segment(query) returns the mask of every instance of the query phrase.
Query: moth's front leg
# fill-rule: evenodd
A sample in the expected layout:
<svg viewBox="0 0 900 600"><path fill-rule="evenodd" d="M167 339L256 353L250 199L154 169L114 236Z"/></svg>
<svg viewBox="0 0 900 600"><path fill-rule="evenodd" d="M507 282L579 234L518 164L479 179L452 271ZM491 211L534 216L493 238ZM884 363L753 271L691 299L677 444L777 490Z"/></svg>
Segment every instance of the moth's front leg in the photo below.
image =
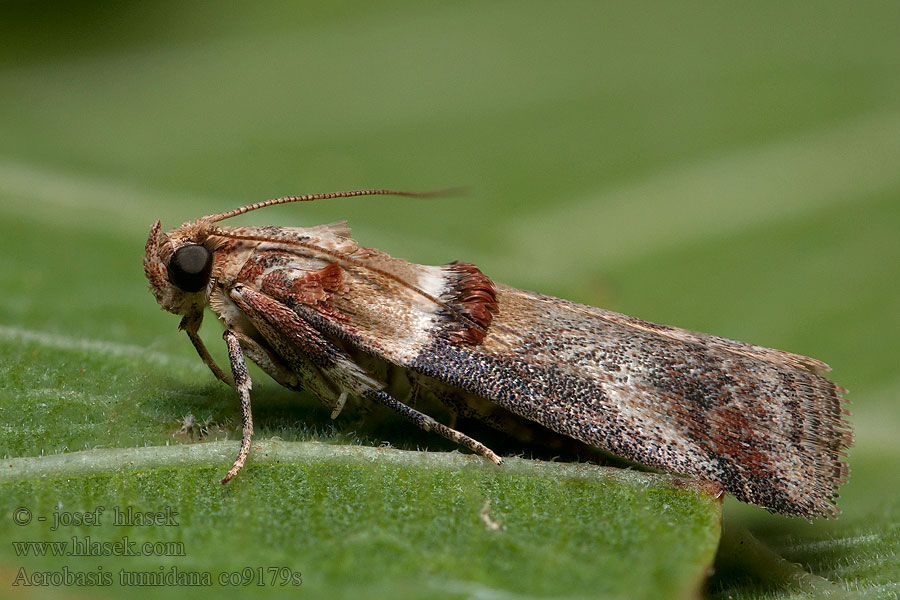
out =
<svg viewBox="0 0 900 600"><path fill-rule="evenodd" d="M190 339L198 354L216 377L227 385L233 387L234 384L231 377L224 373L209 353L202 340L199 335L199 329L202 322L203 314L202 310L200 311L191 313L184 316L179 325L179 329L185 331Z"/></svg>
<svg viewBox="0 0 900 600"><path fill-rule="evenodd" d="M240 398L242 427L242 440L238 456L233 465L220 483L226 483L236 475L244 465L250 450L251 440L253 432L253 426L250 399L251 382L238 335L234 332L226 329L223 336L227 346L235 387Z"/></svg>

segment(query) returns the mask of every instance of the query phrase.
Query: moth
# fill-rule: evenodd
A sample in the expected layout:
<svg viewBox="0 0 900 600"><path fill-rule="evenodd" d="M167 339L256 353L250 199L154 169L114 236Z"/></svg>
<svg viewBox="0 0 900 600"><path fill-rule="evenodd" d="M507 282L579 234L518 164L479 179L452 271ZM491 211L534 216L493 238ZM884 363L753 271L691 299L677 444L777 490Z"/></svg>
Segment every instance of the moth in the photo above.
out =
<svg viewBox="0 0 900 600"><path fill-rule="evenodd" d="M808 357L664 325L495 283L471 263L455 262L440 266L420 266L356 244L344 222L311 227L223 226L220 221L272 205L367 195L426 196L417 193L378 189L276 198L191 221L164 234L157 220L148 237L143 265L153 294L165 310L182 316L180 325L213 375L238 391L242 422L242 439L238 456L222 482L232 479L242 468L250 451L253 427L247 357L286 389L311 391L338 414L347 402L383 404L423 429L439 434L500 465L503 459L485 445L456 429L454 416L463 416L524 439L543 431L580 441L636 463L716 483L738 499L778 513L807 517L837 515L837 491L850 474L845 458L853 439L842 394L847 391L823 376L829 365ZM224 372L211 357L198 333L206 306L223 322L231 374ZM448 408L447 424L417 409L422 394Z"/></svg>

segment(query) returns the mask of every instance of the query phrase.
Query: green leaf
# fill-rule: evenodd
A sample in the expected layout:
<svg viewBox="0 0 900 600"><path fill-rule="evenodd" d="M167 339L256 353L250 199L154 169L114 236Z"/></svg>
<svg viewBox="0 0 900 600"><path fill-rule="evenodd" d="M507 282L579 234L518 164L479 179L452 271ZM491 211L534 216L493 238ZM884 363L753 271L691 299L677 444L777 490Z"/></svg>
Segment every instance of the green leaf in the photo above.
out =
<svg viewBox="0 0 900 600"><path fill-rule="evenodd" d="M535 462L513 458L501 469L472 456L314 443L265 442L255 446L250 465L226 487L217 482L237 450L237 442L217 442L184 446L89 451L39 458L13 459L4 463L0 483L4 506L3 539L67 543L70 549L87 540L116 543L126 535L138 550L146 543L174 543L176 556L86 558L74 564L96 570L95 562L118 577L118 572L177 571L208 573L214 583L248 567L267 572L276 567L302 573L303 593L319 597L419 597L426 590L429 597L454 598L489 593L534 597L657 597L674 591L683 596L698 588L719 539L719 502L690 486L673 487L670 477L593 466ZM70 560L38 559L11 554L6 548L6 571L76 568ZM165 514L165 524L115 527L128 511ZM70 514L97 513L100 526L72 526ZM30 524L15 526L10 517L17 507L26 507L35 518ZM181 595L174 587L161 596ZM273 591L291 592L289 584ZM51 532L55 518L61 525Z"/></svg>
<svg viewBox="0 0 900 600"><path fill-rule="evenodd" d="M184 540L187 556L151 562L108 558L35 561L28 568L183 567L217 572L264 564L301 569L305 595L496 597L690 595L713 567L703 593L716 598L795 598L839 593L894 599L900 591L900 479L899 402L900 276L900 86L895 8L888 3L753 4L469 2L435 4L347 2L219 6L211 3L6 3L0 26L0 454L8 459L1 484L3 540L58 539L36 524L18 528L9 517L18 504L42 512L129 504L147 510L173 505L191 518L173 529L132 527L135 540ZM224 488L216 482L231 460L238 419L236 398L213 379L176 327L178 319L157 309L141 272L143 242L155 218L167 229L199 216L279 195L369 187L435 189L468 184L472 192L450 200L366 199L273 208L236 222L306 226L348 218L360 243L422 264L471 261L496 280L654 320L813 356L832 364L834 379L850 389L856 438L837 521L793 521L732 500L725 501L722 547L713 563L718 508L696 490L672 487L670 478L596 469L573 478L559 463L496 471L468 457L377 450L376 462L315 454L322 449L355 454L358 445L452 451L454 446L378 411L329 419L327 410L253 372L258 451L241 477ZM177 431L189 413L208 426L210 443L196 444ZM0 547L0 575L7 586L24 563L9 545ZM219 327L209 319L202 332L220 363ZM100 588L49 587L46 594L93 595ZM161 596L193 592L186 586L140 589ZM488 516L506 528L492 531L480 514L489 499ZM80 461L104 466L94 473L75 466ZM103 528L103 542L125 534Z"/></svg>

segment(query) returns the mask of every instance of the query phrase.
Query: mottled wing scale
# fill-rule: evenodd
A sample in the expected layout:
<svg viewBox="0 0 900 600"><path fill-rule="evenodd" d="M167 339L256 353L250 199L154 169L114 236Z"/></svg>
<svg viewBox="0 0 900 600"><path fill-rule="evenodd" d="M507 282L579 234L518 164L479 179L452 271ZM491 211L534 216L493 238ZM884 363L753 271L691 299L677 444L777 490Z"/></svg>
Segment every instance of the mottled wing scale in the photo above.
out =
<svg viewBox="0 0 900 600"><path fill-rule="evenodd" d="M483 344L475 348L458 347L438 340L410 367L487 397L550 428L639 463L718 482L739 499L785 513L804 515L833 514L836 488L847 478L847 467L841 456L853 440L842 413L841 388L807 368L801 357L641 321L607 311L497 285L499 311ZM458 377L460 368L480 376Z"/></svg>
<svg viewBox="0 0 900 600"><path fill-rule="evenodd" d="M836 490L849 473L842 458L853 437L843 416L841 388L820 375L828 365L802 356L643 321L609 311L494 284L475 267L464 263L433 267L415 265L354 244L342 224L314 229L277 228L279 238L298 237L391 273L409 284L407 288L370 270L285 246L262 244L252 250L235 281L292 310L301 321L324 336L463 391L483 397L524 418L636 462L718 482L737 498L783 513L802 515L835 515ZM264 337L286 354L283 333L262 327ZM266 232L267 228L240 228L244 231Z"/></svg>

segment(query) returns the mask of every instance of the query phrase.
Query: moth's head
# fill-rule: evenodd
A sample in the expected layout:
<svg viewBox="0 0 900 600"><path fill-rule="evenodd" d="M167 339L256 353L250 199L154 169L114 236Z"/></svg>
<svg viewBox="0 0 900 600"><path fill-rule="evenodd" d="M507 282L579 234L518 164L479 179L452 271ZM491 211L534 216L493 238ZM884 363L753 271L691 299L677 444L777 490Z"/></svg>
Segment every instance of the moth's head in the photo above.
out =
<svg viewBox="0 0 900 600"><path fill-rule="evenodd" d="M144 272L150 283L151 291L164 309L175 314L184 315L195 312L207 303L213 280L212 275L214 259L215 243L208 231L210 224L207 220L201 219L183 225L166 233L162 233L160 221L156 221L151 230L145 247Z"/></svg>

